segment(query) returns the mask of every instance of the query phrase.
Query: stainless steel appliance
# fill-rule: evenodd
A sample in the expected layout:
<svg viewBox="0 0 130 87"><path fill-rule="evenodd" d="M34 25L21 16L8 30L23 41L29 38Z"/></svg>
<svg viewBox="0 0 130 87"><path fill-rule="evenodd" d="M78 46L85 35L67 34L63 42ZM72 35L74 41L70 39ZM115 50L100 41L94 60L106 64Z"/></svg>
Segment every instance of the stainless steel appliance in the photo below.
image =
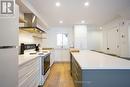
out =
<svg viewBox="0 0 130 87"><path fill-rule="evenodd" d="M50 53L39 53L40 59L40 69L41 67L40 72L40 80L39 87L43 87L43 85L45 81L48 76L50 68Z"/></svg>
<svg viewBox="0 0 130 87"><path fill-rule="evenodd" d="M44 63L43 64L43 69L44 69L42 73L44 74L42 75L46 75L47 72L50 68L50 54L48 54L42 59Z"/></svg>
<svg viewBox="0 0 130 87"><path fill-rule="evenodd" d="M37 17L32 13L24 13L24 19L28 22L24 23L24 26L19 28L22 29L23 29L27 31L38 33L45 33L45 31L42 31L44 30L40 28L37 24L38 24L37 21Z"/></svg>

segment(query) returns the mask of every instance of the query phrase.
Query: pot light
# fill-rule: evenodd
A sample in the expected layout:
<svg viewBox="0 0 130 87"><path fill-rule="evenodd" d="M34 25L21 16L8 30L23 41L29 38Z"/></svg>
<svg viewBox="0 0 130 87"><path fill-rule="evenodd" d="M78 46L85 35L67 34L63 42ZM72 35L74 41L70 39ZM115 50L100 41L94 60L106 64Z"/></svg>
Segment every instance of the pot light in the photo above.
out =
<svg viewBox="0 0 130 87"><path fill-rule="evenodd" d="M61 24L64 22L62 20L58 22Z"/></svg>
<svg viewBox="0 0 130 87"><path fill-rule="evenodd" d="M98 29L102 30L104 28L101 27Z"/></svg>
<svg viewBox="0 0 130 87"><path fill-rule="evenodd" d="M83 20L80 22L83 24L86 22Z"/></svg>
<svg viewBox="0 0 130 87"><path fill-rule="evenodd" d="M56 2L56 6L59 7L61 6L60 2Z"/></svg>
<svg viewBox="0 0 130 87"><path fill-rule="evenodd" d="M89 2L85 2L84 5L85 7L86 5L86 7L90 5L90 3Z"/></svg>

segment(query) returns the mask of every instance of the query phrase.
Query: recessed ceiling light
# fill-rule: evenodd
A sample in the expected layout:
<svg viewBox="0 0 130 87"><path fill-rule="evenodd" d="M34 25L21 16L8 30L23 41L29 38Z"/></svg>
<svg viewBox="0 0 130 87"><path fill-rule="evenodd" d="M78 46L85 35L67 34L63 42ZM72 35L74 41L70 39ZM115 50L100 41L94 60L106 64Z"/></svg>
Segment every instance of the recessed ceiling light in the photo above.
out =
<svg viewBox="0 0 130 87"><path fill-rule="evenodd" d="M62 20L58 22L61 24L64 22Z"/></svg>
<svg viewBox="0 0 130 87"><path fill-rule="evenodd" d="M102 30L104 28L101 27L98 29Z"/></svg>
<svg viewBox="0 0 130 87"><path fill-rule="evenodd" d="M61 6L60 2L56 2L56 6L59 7Z"/></svg>
<svg viewBox="0 0 130 87"><path fill-rule="evenodd" d="M89 6L91 4L89 2L85 2L84 5L85 6Z"/></svg>
<svg viewBox="0 0 130 87"><path fill-rule="evenodd" d="M86 22L83 20L80 22L83 24Z"/></svg>

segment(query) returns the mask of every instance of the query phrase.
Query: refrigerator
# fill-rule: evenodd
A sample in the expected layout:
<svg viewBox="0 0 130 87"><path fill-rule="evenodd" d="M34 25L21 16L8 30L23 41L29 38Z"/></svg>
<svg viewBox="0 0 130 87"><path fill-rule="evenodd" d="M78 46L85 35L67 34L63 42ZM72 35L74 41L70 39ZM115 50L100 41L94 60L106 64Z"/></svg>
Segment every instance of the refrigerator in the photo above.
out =
<svg viewBox="0 0 130 87"><path fill-rule="evenodd" d="M12 16L10 17L0 17L0 87L18 87L18 46L17 48L18 44L18 37L19 21L19 9L17 5L15 7L15 13L13 17Z"/></svg>

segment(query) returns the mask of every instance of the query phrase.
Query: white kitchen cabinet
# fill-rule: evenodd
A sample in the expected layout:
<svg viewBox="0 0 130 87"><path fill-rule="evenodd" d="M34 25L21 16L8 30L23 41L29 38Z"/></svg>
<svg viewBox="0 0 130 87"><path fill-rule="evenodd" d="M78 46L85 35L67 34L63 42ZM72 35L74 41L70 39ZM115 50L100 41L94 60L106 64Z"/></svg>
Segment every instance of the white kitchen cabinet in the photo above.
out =
<svg viewBox="0 0 130 87"><path fill-rule="evenodd" d="M70 59L69 56L70 58L69 49L61 48L59 49L55 49L55 62L69 62L70 60Z"/></svg>
<svg viewBox="0 0 130 87"><path fill-rule="evenodd" d="M75 25L74 28L74 47L80 49L87 49L87 26L85 25Z"/></svg>
<svg viewBox="0 0 130 87"><path fill-rule="evenodd" d="M102 40L103 44L103 48L102 51L106 53L107 53L107 38L108 38L107 34L107 30L103 30L103 42Z"/></svg>
<svg viewBox="0 0 130 87"><path fill-rule="evenodd" d="M103 51L107 53L118 55L120 55L120 37L119 39L120 34L120 30L119 25L118 26L114 26L113 28L113 26L110 28L106 30L103 30L103 37L104 35L103 40Z"/></svg>
<svg viewBox="0 0 130 87"><path fill-rule="evenodd" d="M119 28L120 27L116 26L112 29L108 30L108 35L107 33L108 37L107 35L108 39L107 37L108 41L107 39L108 43L107 41L107 47L108 53L119 55L120 55L120 51L119 46L120 48L119 39Z"/></svg>
<svg viewBox="0 0 130 87"><path fill-rule="evenodd" d="M130 57L130 22L128 25L128 33L129 31L128 38L128 48L129 46L128 50L129 49L128 53L129 55L128 56Z"/></svg>
<svg viewBox="0 0 130 87"><path fill-rule="evenodd" d="M129 35L130 37L129 26L130 21L126 20L124 21L121 22L120 31L121 31L120 34L120 43L121 47L119 48L121 48L121 52L120 56L125 57L130 57L129 51L130 51L129 45L130 43L129 44L130 39Z"/></svg>
<svg viewBox="0 0 130 87"><path fill-rule="evenodd" d="M128 20L122 20L124 19L113 22L109 24L105 27L104 26L103 35L103 51L107 53L113 54L123 57L130 57L130 45L129 47L130 41L130 29L129 31L130 21Z"/></svg>
<svg viewBox="0 0 130 87"><path fill-rule="evenodd" d="M55 61L55 51L53 50L51 50L50 59L50 68L52 66Z"/></svg>
<svg viewBox="0 0 130 87"><path fill-rule="evenodd" d="M19 73L18 77L19 81L19 86L17 87L38 87L39 83L40 75L39 77L40 73L40 58L36 58L32 60L31 60L26 63L19 66L19 67L18 75Z"/></svg>

